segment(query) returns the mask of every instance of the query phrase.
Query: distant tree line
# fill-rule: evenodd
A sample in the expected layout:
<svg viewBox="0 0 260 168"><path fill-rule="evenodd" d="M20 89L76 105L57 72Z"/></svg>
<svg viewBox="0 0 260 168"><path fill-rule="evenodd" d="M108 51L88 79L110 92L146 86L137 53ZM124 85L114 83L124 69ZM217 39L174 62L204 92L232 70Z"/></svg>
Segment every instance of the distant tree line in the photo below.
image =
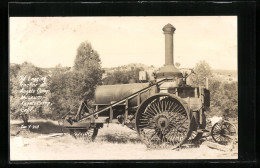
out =
<svg viewBox="0 0 260 168"><path fill-rule="evenodd" d="M131 67L131 69L129 70L122 70L119 66L117 69L112 72L108 73L107 74L107 78L106 76L103 80L103 85L121 84L133 83L138 82L139 78L139 72L144 70L144 68L142 67Z"/></svg>

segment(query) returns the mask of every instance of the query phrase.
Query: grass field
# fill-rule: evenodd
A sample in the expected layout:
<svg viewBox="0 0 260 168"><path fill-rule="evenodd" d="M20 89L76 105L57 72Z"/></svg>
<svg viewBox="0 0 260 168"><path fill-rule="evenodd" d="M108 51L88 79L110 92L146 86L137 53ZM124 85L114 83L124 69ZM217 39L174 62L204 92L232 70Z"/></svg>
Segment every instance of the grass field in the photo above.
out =
<svg viewBox="0 0 260 168"><path fill-rule="evenodd" d="M165 149L149 149L139 139L135 131L121 125L113 124L105 125L102 129L101 128L95 141L88 143L82 140L76 140L68 134L68 130L64 130L64 135L56 121L46 120L36 120L31 121L31 125L39 125L39 129L31 129L31 131L25 129L21 129L22 121L10 121L10 159L13 160L140 160L161 159L165 160L180 159L237 159L237 147L223 146L224 151L209 148L206 142L201 144L199 147L193 147L175 150Z"/></svg>

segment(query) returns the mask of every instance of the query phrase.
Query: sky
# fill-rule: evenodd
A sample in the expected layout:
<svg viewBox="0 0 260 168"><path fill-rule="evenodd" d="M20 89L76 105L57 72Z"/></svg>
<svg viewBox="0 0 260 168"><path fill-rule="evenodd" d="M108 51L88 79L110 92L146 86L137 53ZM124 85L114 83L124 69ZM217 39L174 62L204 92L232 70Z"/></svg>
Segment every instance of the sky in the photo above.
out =
<svg viewBox="0 0 260 168"><path fill-rule="evenodd" d="M94 50L98 52L101 59L103 68L120 66L132 63L142 63L146 65L152 65L159 67L164 65L165 52L164 35L162 30L163 26L169 23L173 25L176 29L174 36L174 62L180 63L180 68L193 68L199 61L204 60L214 69L237 70L237 16L191 16L143 17L139 17L10 17L9 23L10 63L22 63L26 61L30 62L39 67L54 67L59 64L63 66L73 66L77 51L80 43L86 41L90 42Z"/></svg>

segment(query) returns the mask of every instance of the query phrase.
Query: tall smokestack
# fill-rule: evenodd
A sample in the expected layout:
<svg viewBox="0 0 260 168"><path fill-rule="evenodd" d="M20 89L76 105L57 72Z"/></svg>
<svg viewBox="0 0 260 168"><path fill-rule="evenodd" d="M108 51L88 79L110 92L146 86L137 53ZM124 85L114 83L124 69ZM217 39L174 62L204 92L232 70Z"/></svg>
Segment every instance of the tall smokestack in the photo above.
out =
<svg viewBox="0 0 260 168"><path fill-rule="evenodd" d="M166 78L181 78L183 77L181 72L174 66L173 48L173 35L176 29L172 25L168 23L168 24L164 26L162 30L163 30L165 37L165 63L163 67L159 70L156 75L157 75L157 79Z"/></svg>
<svg viewBox="0 0 260 168"><path fill-rule="evenodd" d="M168 24L164 26L162 30L164 31L165 37L165 65L172 65L174 64L173 55L173 34L176 29L172 25L168 23Z"/></svg>

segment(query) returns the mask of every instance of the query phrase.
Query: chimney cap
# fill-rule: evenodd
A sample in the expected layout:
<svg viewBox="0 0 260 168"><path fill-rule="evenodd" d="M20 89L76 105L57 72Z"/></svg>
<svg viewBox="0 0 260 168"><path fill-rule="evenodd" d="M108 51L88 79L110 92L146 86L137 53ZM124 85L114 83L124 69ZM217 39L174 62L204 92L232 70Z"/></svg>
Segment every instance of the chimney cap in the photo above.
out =
<svg viewBox="0 0 260 168"><path fill-rule="evenodd" d="M165 32L163 33L175 33L173 32L177 29L169 23L165 25L162 30Z"/></svg>

